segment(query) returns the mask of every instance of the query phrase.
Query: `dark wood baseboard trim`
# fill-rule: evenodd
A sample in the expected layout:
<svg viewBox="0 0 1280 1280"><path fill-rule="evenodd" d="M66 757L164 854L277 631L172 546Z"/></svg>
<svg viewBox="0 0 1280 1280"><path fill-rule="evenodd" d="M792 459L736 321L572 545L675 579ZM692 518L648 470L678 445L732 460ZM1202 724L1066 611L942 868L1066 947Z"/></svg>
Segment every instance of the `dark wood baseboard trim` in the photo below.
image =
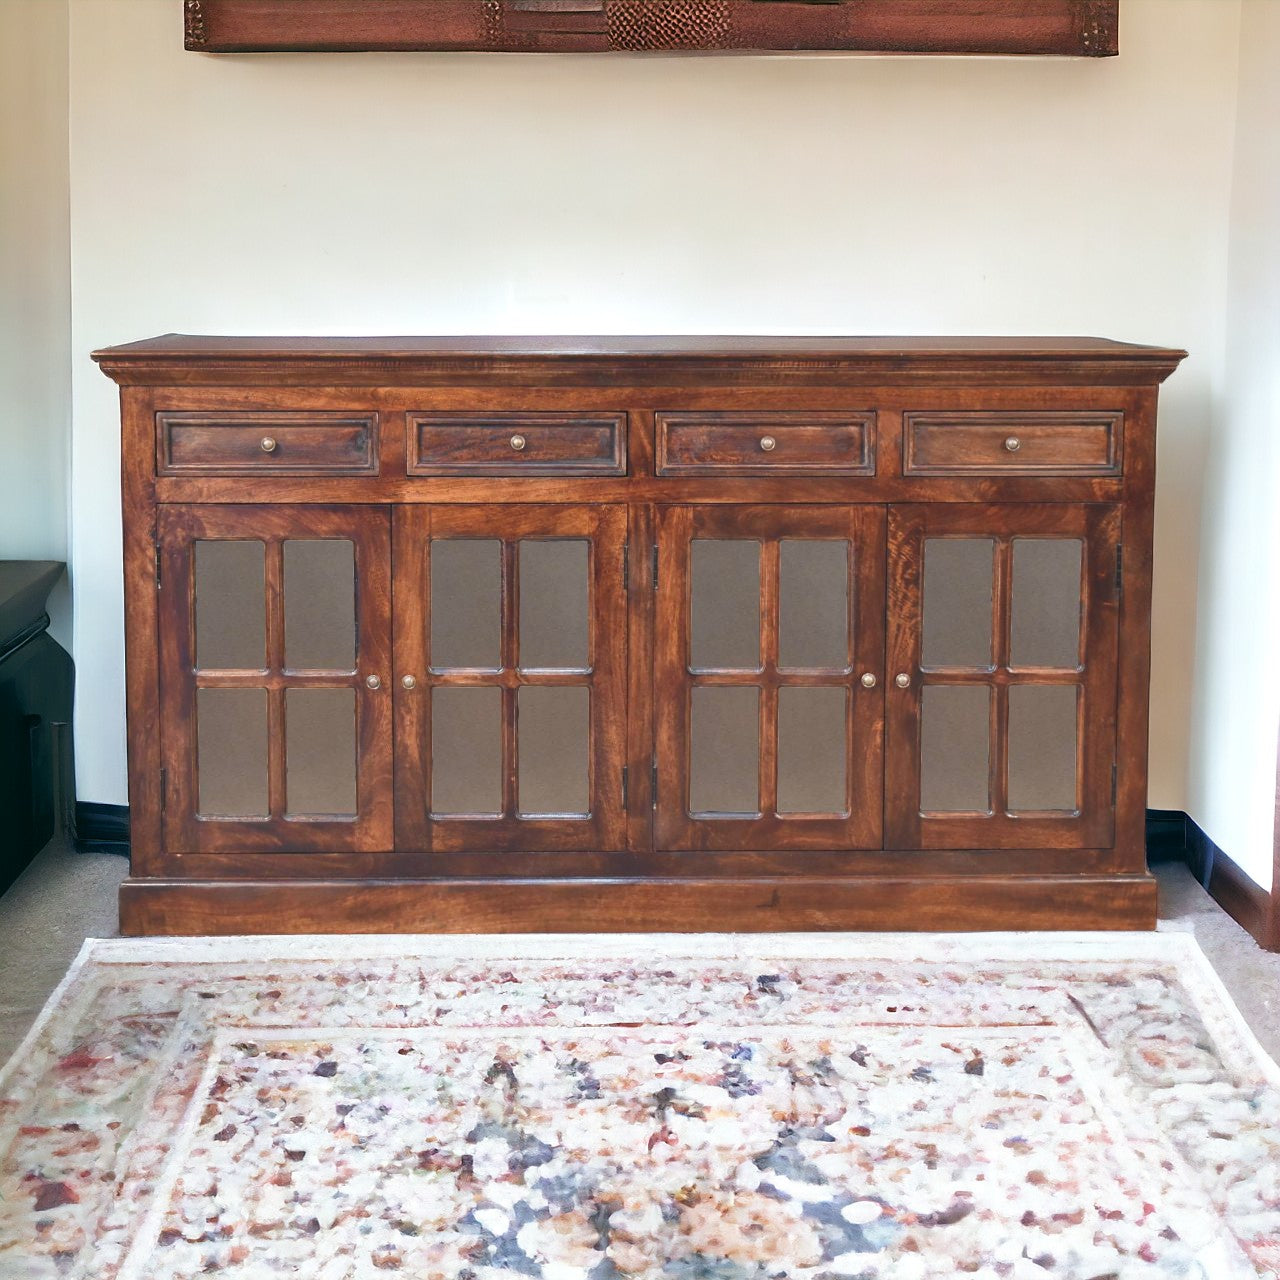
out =
<svg viewBox="0 0 1280 1280"><path fill-rule="evenodd" d="M125 935L164 935L258 933L428 933L795 931L1153 929L1156 919L1156 884L1150 876L990 877L852 877L821 879L759 878L729 882L698 879L601 880L419 881L208 881L128 879L120 891L121 929Z"/></svg>
<svg viewBox="0 0 1280 1280"><path fill-rule="evenodd" d="M1264 948L1280 951L1280 908L1273 895L1253 881L1204 831L1189 815L1182 811L1148 810L1146 828L1148 862L1185 861L1192 872L1219 905Z"/></svg>
<svg viewBox="0 0 1280 1280"><path fill-rule="evenodd" d="M1275 936L1273 895L1256 884L1231 858L1220 850L1216 850L1213 856L1208 891L1223 909L1263 947L1272 950L1280 950L1280 939Z"/></svg>
<svg viewBox="0 0 1280 1280"><path fill-rule="evenodd" d="M130 852L129 807L91 802L77 802L74 811L74 842L78 852L112 853L128 857Z"/></svg>

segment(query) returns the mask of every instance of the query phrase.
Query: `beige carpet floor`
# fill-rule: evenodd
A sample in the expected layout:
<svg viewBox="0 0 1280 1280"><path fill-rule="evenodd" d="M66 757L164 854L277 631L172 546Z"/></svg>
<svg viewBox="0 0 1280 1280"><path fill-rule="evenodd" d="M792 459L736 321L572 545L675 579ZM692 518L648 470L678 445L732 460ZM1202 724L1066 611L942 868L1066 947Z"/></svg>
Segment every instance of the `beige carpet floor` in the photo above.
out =
<svg viewBox="0 0 1280 1280"><path fill-rule="evenodd" d="M109 854L76 854L67 843L55 839L0 900L0 1063L13 1052L87 937L109 937L117 934L116 888L127 873L127 860ZM1262 1045L1274 1059L1280 1060L1280 954L1266 953L1213 902L1182 865L1168 864L1159 867L1161 927L1193 932Z"/></svg>

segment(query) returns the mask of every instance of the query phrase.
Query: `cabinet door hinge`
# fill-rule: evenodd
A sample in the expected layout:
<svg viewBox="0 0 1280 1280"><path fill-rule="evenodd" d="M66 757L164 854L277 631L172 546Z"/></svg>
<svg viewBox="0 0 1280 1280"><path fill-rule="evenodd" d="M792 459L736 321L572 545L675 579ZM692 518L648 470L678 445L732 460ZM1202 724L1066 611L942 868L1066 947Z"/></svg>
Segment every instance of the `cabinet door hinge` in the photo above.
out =
<svg viewBox="0 0 1280 1280"><path fill-rule="evenodd" d="M658 766L655 756L651 763L651 799L652 807L656 810L658 803Z"/></svg>
<svg viewBox="0 0 1280 1280"><path fill-rule="evenodd" d="M162 588L162 556L161 547L157 544L155 548L155 582L157 591Z"/></svg>
<svg viewBox="0 0 1280 1280"><path fill-rule="evenodd" d="M1114 761L1111 767L1111 802L1113 806L1116 804L1118 792L1118 769L1117 765Z"/></svg>
<svg viewBox="0 0 1280 1280"><path fill-rule="evenodd" d="M656 591L658 585L659 571L659 547L655 544L652 549L652 581L653 589Z"/></svg>
<svg viewBox="0 0 1280 1280"><path fill-rule="evenodd" d="M622 574L624 591L629 590L630 583L629 578L629 543L624 543L622 549L622 563L623 567Z"/></svg>
<svg viewBox="0 0 1280 1280"><path fill-rule="evenodd" d="M1123 549L1122 544L1117 544L1115 551L1115 575L1114 582L1117 598L1121 597L1123 592Z"/></svg>
<svg viewBox="0 0 1280 1280"><path fill-rule="evenodd" d="M628 766L624 765L621 770L621 797L622 807L624 811L628 808Z"/></svg>

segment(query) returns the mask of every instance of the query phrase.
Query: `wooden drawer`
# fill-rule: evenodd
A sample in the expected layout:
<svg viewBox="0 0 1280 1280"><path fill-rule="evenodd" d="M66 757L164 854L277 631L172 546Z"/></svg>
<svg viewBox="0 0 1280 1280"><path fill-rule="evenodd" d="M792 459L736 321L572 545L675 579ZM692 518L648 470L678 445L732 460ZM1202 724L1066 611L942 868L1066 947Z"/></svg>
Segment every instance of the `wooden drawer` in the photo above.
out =
<svg viewBox="0 0 1280 1280"><path fill-rule="evenodd" d="M408 474L424 476L439 475L625 475L627 470L626 414L571 414L532 411L479 413L408 413Z"/></svg>
<svg viewBox="0 0 1280 1280"><path fill-rule="evenodd" d="M336 412L232 412L218 414L161 412L157 414L157 469L159 475L241 475L264 474L320 475L377 475L377 415Z"/></svg>
<svg viewBox="0 0 1280 1280"><path fill-rule="evenodd" d="M782 474L873 475L875 471L874 437L875 415L822 412L779 411L775 412L661 412L656 415L656 468L659 475L739 474L778 473Z"/></svg>
<svg viewBox="0 0 1280 1280"><path fill-rule="evenodd" d="M909 412L904 415L903 475L1072 475L1117 476L1121 473L1122 414L1106 412Z"/></svg>

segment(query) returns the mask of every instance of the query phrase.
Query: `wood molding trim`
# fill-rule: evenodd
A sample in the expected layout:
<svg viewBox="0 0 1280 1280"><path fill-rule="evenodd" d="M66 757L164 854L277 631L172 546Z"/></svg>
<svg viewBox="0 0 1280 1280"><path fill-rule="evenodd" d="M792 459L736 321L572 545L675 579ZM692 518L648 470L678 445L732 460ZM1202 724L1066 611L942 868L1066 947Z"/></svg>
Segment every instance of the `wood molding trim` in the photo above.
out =
<svg viewBox="0 0 1280 1280"><path fill-rule="evenodd" d="M1219 850L1214 854L1208 891L1223 909L1263 947L1270 950L1280 950L1280 939L1275 938L1273 896L1254 882L1228 855Z"/></svg>
<svg viewBox="0 0 1280 1280"><path fill-rule="evenodd" d="M200 52L452 51L539 52L666 52L705 53L825 50L912 54L980 54L1108 57L1118 53L1118 0L1036 0L1032 4L995 0L838 0L578 0L366 0L307 0L306 4L263 0L184 0L185 48Z"/></svg>
<svg viewBox="0 0 1280 1280"><path fill-rule="evenodd" d="M257 933L662 932L882 929L887 903L910 917L914 930L1149 929L1154 918L1156 886L1150 876L974 877L846 876L827 880L765 877L709 882L686 878L507 880L498 894L492 882L456 880L206 880L130 878L120 887L121 931L124 936ZM709 914L701 904L708 893L716 895L717 911Z"/></svg>
<svg viewBox="0 0 1280 1280"><path fill-rule="evenodd" d="M1242 870L1230 856L1220 849L1189 815L1181 814L1184 824L1184 857L1193 873L1218 904L1266 950L1280 951L1280 909L1274 892L1269 893ZM1153 811L1148 812L1149 850L1151 841ZM1162 840L1166 848L1170 842L1166 832ZM1178 811L1168 811L1167 817L1175 817Z"/></svg>
<svg viewBox="0 0 1280 1280"><path fill-rule="evenodd" d="M1252 881L1229 856L1220 850L1185 812L1174 810L1146 810L1147 853L1151 861L1186 861L1202 883L1208 878L1206 888L1223 909L1266 949L1280 951L1280 914L1274 897ZM126 806L81 802L76 805L76 848L83 852L109 852L129 856L129 812Z"/></svg>

